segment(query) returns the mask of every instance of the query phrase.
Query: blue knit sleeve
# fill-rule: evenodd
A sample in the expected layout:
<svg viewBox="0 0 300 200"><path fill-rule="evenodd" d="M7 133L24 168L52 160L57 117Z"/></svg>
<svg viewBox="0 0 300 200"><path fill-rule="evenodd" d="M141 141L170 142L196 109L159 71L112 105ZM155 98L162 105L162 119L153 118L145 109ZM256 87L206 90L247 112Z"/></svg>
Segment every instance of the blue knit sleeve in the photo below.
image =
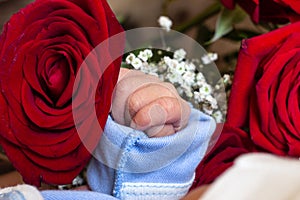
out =
<svg viewBox="0 0 300 200"><path fill-rule="evenodd" d="M120 199L173 199L179 199L187 193L194 179L194 173L197 166L204 156L208 147L209 142L216 126L215 121L210 117L193 108L191 114L187 127L180 131L170 136L154 138L150 138L144 133L116 123L109 116L103 135L99 144L94 153L94 157L89 165L87 176L89 184L92 190L102 193L110 194Z"/></svg>

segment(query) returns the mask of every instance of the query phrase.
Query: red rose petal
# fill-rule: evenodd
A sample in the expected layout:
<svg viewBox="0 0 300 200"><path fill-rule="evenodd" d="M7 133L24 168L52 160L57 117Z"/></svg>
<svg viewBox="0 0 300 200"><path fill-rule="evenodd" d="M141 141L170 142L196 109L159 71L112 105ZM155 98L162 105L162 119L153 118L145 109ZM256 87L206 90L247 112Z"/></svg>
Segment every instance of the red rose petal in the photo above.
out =
<svg viewBox="0 0 300 200"><path fill-rule="evenodd" d="M213 182L216 177L217 177L232 165L234 160L240 155L251 152L257 151L249 135L245 132L238 128L232 127L225 123L221 134L217 142L211 151L204 158L199 165L196 170L196 176L195 180L191 189L198 187L201 185L206 184Z"/></svg>
<svg viewBox="0 0 300 200"><path fill-rule="evenodd" d="M4 28L3 33L0 37L0 64L2 68L0 75L1 87L0 108L0 142L12 162L22 175L27 183L39 185L41 180L47 183L61 184L70 183L75 176L81 171L91 157L82 141L88 141L90 152L96 146L101 134L90 131L96 124L104 127L110 107L112 91L117 80L121 60L117 59L108 68L108 73L104 73L105 78L100 81L96 97L91 96L91 91L90 87L93 82L88 82L88 77L81 77L80 90L86 90L84 95L87 99L82 99L78 106L86 104L97 98L97 109L98 121L90 119L89 111L81 114L79 121L89 120L84 130L89 131L81 133L80 139L75 126L71 109L73 85L75 77L83 59L102 41L115 34L123 31L106 1L90 0L63 0L37 0L13 16ZM111 44L103 56L107 57L114 48L122 49L123 45ZM52 101L53 95L56 99L56 105ZM42 86L41 79L48 83Z"/></svg>
<svg viewBox="0 0 300 200"><path fill-rule="evenodd" d="M290 92L289 98L288 101L288 113L290 117L291 121L293 124L294 129L295 127L297 134L298 132L297 137L300 137L300 98L300 78L299 80L300 75L300 73L299 75L300 70L297 71L299 71L297 75L299 77L295 79L292 80L296 80L295 81ZM299 68L300 64L300 62L297 67Z"/></svg>

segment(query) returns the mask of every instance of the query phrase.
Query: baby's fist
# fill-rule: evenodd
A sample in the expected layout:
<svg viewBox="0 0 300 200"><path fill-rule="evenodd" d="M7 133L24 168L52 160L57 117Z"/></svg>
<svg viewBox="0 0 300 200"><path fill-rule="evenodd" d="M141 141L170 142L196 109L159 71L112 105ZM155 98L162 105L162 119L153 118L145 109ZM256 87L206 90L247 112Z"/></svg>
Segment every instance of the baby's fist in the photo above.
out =
<svg viewBox="0 0 300 200"><path fill-rule="evenodd" d="M190 108L186 101L183 100L178 94L174 86L169 83L163 82L154 76L148 75L136 70L121 69L119 78L112 104L112 116L116 122L145 132L150 137L160 137L170 135L183 128L187 125L190 113Z"/></svg>

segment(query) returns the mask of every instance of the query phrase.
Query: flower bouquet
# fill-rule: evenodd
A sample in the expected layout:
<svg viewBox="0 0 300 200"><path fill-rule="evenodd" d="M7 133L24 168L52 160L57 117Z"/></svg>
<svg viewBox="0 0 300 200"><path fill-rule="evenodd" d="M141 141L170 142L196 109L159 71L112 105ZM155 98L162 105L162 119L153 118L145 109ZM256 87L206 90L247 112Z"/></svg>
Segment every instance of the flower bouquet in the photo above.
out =
<svg viewBox="0 0 300 200"><path fill-rule="evenodd" d="M110 63L108 67L102 71L103 75L97 87L95 107L104 117L97 113L97 121L103 129L108 114L112 97L111 93L117 81L117 74L113 72L121 67L135 69L157 77L174 85L180 95L205 113L214 117L217 122L223 122L220 127L224 126L216 144L205 157L197 168L194 187L210 183L231 165L234 159L240 155L250 152L265 152L296 158L300 158L300 70L299 63L300 5L299 1L277 0L226 0L214 1L205 9L189 20L179 22L170 20L167 16L169 7L178 0L164 0L158 24L163 28L159 40L164 48L156 48L146 44L141 48L132 50ZM0 39L0 141L8 156L24 176L24 180L32 184L39 185L41 181L58 184L70 183L88 162L91 156L82 143L82 139L78 136L72 113L72 91L77 74L84 60L97 45L109 38L123 31L119 21L127 31L132 26L125 16L115 17L105 0L85 0L64 1L60 0L50 1L38 0L13 16L3 29ZM173 31L183 34L194 32L194 40L206 49L191 55L189 50L182 46L175 48L170 45L165 36ZM233 44L238 44L239 48L222 54L217 52L225 48L220 41L229 41ZM123 49L121 42L108 45L103 58L112 57L112 49ZM94 76L90 75L88 81L81 79L85 86L85 97L94 96L89 91ZM219 66L218 79L208 72L215 67L214 61ZM98 139L94 141L89 137L83 137L95 146L100 135L93 135ZM88 116L80 115L79 121L83 123ZM206 22L213 18L214 28ZM229 96L228 107L225 99L225 93ZM109 89L103 91L104 82ZM85 126L86 130L94 126Z"/></svg>

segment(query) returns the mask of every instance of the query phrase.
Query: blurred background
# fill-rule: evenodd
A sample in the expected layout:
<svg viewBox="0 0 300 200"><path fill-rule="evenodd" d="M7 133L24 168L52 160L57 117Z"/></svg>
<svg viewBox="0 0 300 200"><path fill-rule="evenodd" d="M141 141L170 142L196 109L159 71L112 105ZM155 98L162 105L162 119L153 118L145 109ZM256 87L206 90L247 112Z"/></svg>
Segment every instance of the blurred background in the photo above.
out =
<svg viewBox="0 0 300 200"><path fill-rule="evenodd" d="M153 1L145 0L107 0L125 29L130 29L138 27L158 27L157 19L162 15L168 16L173 22L172 29L182 32L192 37L205 47L206 50L210 52L215 52L220 56L216 63L221 72L228 72L234 70L236 55L240 45L240 38L237 38L236 41L225 39L221 39L209 45L203 45L213 37L215 26L221 7L218 0L157 0ZM32 1L33 0L0 0L0 28L9 19L11 15ZM261 32L256 25L255 27L247 15L240 23L235 24L236 30L241 29L256 32Z"/></svg>

